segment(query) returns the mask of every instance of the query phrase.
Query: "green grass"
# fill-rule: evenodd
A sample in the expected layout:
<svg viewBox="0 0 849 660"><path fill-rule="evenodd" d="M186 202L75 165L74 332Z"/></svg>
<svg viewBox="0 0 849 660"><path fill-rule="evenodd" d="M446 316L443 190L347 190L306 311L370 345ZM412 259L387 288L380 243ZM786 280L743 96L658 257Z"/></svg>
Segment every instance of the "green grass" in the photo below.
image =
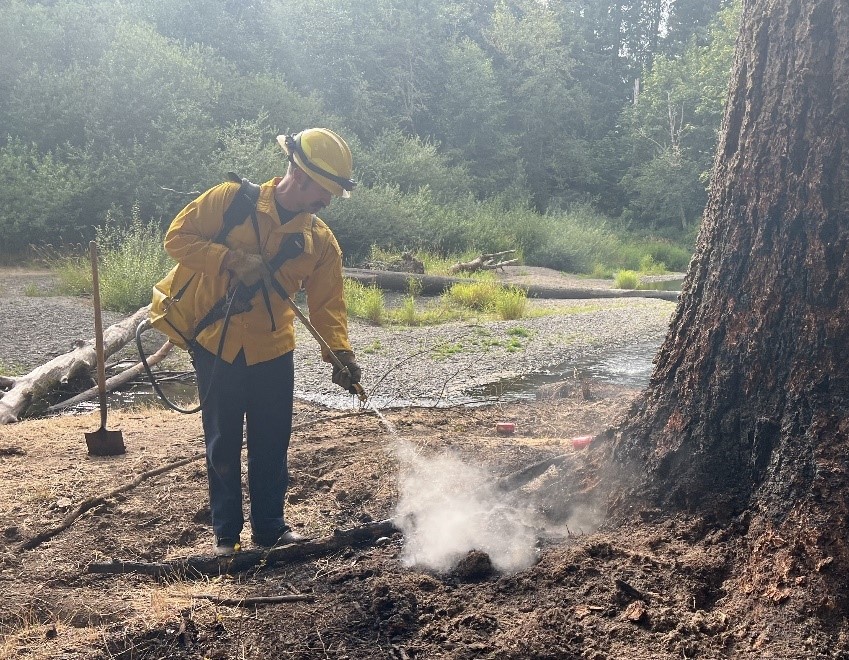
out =
<svg viewBox="0 0 849 660"><path fill-rule="evenodd" d="M366 286L354 280L346 278L344 282L344 294L348 312L352 316L366 320L378 326L383 325L387 316L385 297L382 291L375 286Z"/></svg>
<svg viewBox="0 0 849 660"><path fill-rule="evenodd" d="M49 291L45 290L34 283L29 283L24 286L23 293L24 297L41 297L49 295Z"/></svg>
<svg viewBox="0 0 849 660"><path fill-rule="evenodd" d="M371 344L363 349L362 353L371 355L377 353L381 352L383 349L382 343L378 340L374 340Z"/></svg>
<svg viewBox="0 0 849 660"><path fill-rule="evenodd" d="M132 223L128 226L118 226L108 216L105 225L96 228L96 239L98 246L98 272L102 307L121 312L132 312L150 303L152 286L163 277L174 264L162 248L163 232L155 222L143 223L140 218L138 208L134 206ZM76 246L57 250L49 247L41 251L41 258L57 275L59 293L67 295L90 295L93 289L91 263L87 246Z"/></svg>
<svg viewBox="0 0 849 660"><path fill-rule="evenodd" d="M511 287L505 287L498 294L495 301L495 313L503 320L515 320L524 317L527 307L527 293L522 289Z"/></svg>
<svg viewBox="0 0 849 660"><path fill-rule="evenodd" d="M639 284L639 273L632 270L621 270L616 273L614 278L613 287L619 289L636 289Z"/></svg>
<svg viewBox="0 0 849 660"><path fill-rule="evenodd" d="M0 360L0 376L6 376L11 377L23 373L23 368L18 365L7 363Z"/></svg>

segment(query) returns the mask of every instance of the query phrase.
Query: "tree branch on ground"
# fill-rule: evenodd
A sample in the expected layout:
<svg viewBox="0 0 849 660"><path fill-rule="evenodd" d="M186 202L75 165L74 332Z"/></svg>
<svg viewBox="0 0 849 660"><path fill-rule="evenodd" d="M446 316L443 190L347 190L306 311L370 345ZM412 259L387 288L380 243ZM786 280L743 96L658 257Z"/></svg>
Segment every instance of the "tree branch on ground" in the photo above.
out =
<svg viewBox="0 0 849 660"><path fill-rule="evenodd" d="M517 263L519 259L502 260L503 255L513 254L517 251L514 249L494 253L482 254L473 260L468 262L459 262L450 267L449 272L453 274L464 272L470 273L485 270L495 270L508 265L513 265Z"/></svg>
<svg viewBox="0 0 849 660"><path fill-rule="evenodd" d="M290 563L318 556L326 556L348 547L369 545L381 538L390 536L398 532L393 520L389 519L344 530L336 530L328 537L280 546L271 549L242 551L228 557L202 556L192 556L165 562L127 562L116 560L105 563L91 563L87 568L88 573L111 574L139 573L160 578L176 576L205 576L238 573L260 565L267 567L277 563Z"/></svg>
<svg viewBox="0 0 849 660"><path fill-rule="evenodd" d="M26 374L12 379L14 383L9 391L5 393L0 401L0 425L17 422L34 398L60 384L66 383L78 373L96 368L96 356L94 338L71 351L56 357ZM112 355L120 349L134 337L137 326L148 317L149 305L140 309L130 316L104 330L104 349L105 357Z"/></svg>

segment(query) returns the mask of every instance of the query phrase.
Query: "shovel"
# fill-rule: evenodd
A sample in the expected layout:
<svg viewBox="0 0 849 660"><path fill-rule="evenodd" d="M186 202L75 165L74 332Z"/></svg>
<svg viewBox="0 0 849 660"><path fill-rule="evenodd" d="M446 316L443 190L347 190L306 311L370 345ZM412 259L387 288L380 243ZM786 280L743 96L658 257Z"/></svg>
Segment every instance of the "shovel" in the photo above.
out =
<svg viewBox="0 0 849 660"><path fill-rule="evenodd" d="M106 429L107 409L105 365L99 284L97 246L95 241L91 241L89 245L92 270L94 315L95 321L95 336L97 367L97 378L101 421L100 428L93 432L86 432L85 437L89 455L102 456L123 455L126 451L121 430L110 431Z"/></svg>

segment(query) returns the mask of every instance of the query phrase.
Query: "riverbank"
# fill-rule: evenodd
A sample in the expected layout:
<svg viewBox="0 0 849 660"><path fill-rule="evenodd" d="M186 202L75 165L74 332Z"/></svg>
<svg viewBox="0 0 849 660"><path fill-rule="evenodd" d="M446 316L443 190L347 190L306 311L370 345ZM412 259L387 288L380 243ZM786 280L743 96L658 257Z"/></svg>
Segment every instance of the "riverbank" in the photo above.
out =
<svg viewBox="0 0 849 660"><path fill-rule="evenodd" d="M363 370L363 385L380 405L403 405L411 401L436 403L456 399L471 389L519 378L553 368L582 364L593 358L634 344L659 345L666 331L675 303L645 298L591 299L569 300L529 300L527 317L513 321L454 321L434 326L414 327L379 327L351 318L349 330L351 341ZM90 299L49 295L54 284L52 274L46 271L0 270L0 370L10 374L24 373L93 337L93 317ZM344 406L347 398L330 381L331 366L321 361L318 346L304 328L296 324L296 389L301 397L327 405ZM521 267L501 274L506 283L536 282L551 286L599 288L610 281L581 279L546 270ZM174 369L187 368L186 354L176 350L169 364ZM151 351L165 339L153 331L145 337ZM129 360L137 360L135 346L127 346L119 356ZM104 325L117 322L122 316L113 312L104 312Z"/></svg>

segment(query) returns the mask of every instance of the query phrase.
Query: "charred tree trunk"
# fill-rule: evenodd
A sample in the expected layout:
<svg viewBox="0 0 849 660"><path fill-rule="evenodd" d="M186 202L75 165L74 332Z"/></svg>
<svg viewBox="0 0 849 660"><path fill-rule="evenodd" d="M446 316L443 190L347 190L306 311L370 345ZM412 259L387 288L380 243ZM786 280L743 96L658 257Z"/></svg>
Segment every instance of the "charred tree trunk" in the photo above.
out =
<svg viewBox="0 0 849 660"><path fill-rule="evenodd" d="M623 514L626 495L672 510L698 511L724 519L744 511L751 550L774 554L774 572L743 566L755 598L773 590L786 590L786 599L798 598L799 610L849 614L847 523L849 519L849 365L849 4L845 0L747 0L710 197L697 247L669 333L659 352L650 384L618 435L613 461L626 486L614 491L610 513ZM802 604L820 586L819 602Z"/></svg>

